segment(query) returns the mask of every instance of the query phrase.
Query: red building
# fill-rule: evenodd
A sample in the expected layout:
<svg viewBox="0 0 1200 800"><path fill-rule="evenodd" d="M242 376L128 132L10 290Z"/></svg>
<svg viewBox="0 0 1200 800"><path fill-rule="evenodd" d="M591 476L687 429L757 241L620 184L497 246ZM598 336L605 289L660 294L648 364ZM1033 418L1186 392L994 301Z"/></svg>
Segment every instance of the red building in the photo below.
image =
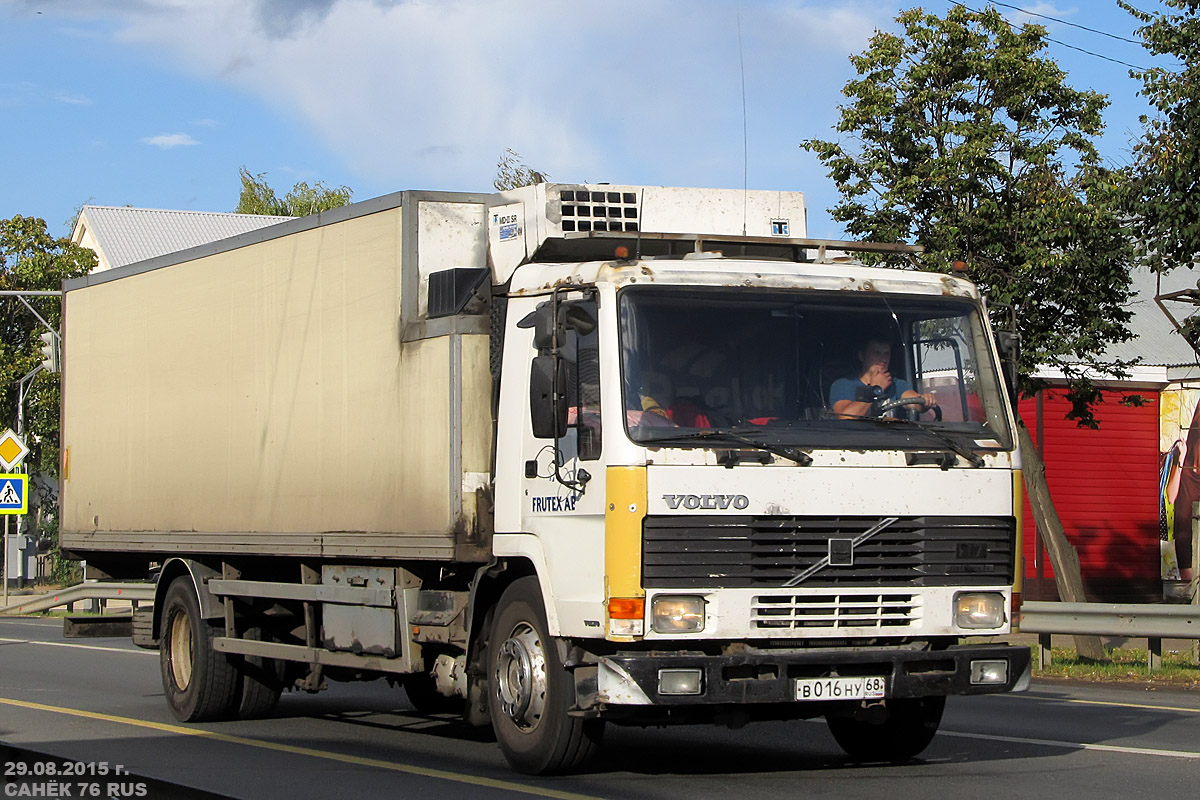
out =
<svg viewBox="0 0 1200 800"><path fill-rule="evenodd" d="M1146 270L1133 271L1134 297L1130 304L1132 340L1113 347L1105 356L1133 364L1125 378L1096 378L1104 399L1093 408L1099 428L1083 428L1065 417L1070 409L1061 375L1041 374L1053 387L1019 403L1019 412L1043 455L1051 495L1069 539L1079 553L1083 580L1090 601L1160 602L1179 576L1178 566L1187 567L1191 556L1175 556L1187 543L1162 542L1168 528L1159 519L1174 518L1172 538L1191 525L1191 512L1171 497L1163 504L1162 473L1167 453L1200 422L1200 367L1195 353L1154 299L1177 288L1197 293L1193 270L1175 270L1160 281ZM1057 599L1053 570L1026 501L1025 507L1023 553L1025 599ZM1200 458L1195 453L1187 464L1172 467L1195 474L1192 485L1200 485ZM1182 320L1196 309L1167 302L1171 313Z"/></svg>
<svg viewBox="0 0 1200 800"><path fill-rule="evenodd" d="M1020 403L1019 412L1043 455L1050 492L1068 537L1078 551L1086 590L1091 600L1114 602L1150 602L1162 599L1159 548L1159 391L1154 389L1109 389L1094 410L1099 429L1082 428L1064 417L1071 408L1062 389L1050 389ZM1026 500L1023 550L1026 599L1057 599L1053 571ZM1125 399L1132 394L1141 397L1143 405L1134 405Z"/></svg>

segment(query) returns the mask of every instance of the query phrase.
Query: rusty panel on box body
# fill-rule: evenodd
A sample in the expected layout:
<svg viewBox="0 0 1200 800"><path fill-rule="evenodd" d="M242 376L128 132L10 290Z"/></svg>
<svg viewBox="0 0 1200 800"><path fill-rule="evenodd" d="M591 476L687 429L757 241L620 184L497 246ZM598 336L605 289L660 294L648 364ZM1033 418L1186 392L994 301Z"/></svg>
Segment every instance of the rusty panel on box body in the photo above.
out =
<svg viewBox="0 0 1200 800"><path fill-rule="evenodd" d="M401 208L394 208L72 291L66 295L63 443L66 453L63 522L69 544L72 532L157 531L276 533L339 531L441 533L451 540L463 476L453 473L452 453L463 445L450 439L464 430L450 419L452 355L460 340L451 335L400 344ZM489 374L471 358L463 378L464 397L490 396ZM491 438L472 425L468 435L485 438L466 447L474 463Z"/></svg>

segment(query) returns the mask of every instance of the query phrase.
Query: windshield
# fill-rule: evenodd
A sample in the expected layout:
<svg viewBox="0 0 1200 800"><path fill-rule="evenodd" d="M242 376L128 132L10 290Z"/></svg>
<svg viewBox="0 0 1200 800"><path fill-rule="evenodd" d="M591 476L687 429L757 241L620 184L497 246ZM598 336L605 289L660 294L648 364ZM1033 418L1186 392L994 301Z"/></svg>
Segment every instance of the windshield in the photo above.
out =
<svg viewBox="0 0 1200 800"><path fill-rule="evenodd" d="M966 449L1007 449L1012 444L1000 381L976 303L965 298L722 288L632 287L622 290L619 303L623 384L628 434L637 442L707 447L750 439L757 443L812 448L935 448L944 445Z"/></svg>

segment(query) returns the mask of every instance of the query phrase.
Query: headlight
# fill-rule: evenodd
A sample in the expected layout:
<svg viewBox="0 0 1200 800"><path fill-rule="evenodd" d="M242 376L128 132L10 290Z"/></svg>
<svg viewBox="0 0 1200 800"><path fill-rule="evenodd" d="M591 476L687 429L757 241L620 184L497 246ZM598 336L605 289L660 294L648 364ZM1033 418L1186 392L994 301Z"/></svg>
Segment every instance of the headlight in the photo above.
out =
<svg viewBox="0 0 1200 800"><path fill-rule="evenodd" d="M996 593L960 593L955 596L955 622L958 627L969 629L993 629L1002 627L1006 623L1004 595Z"/></svg>
<svg viewBox="0 0 1200 800"><path fill-rule="evenodd" d="M690 633L702 631L705 625L705 599L700 596L683 596L662 595L654 597L652 604L652 629L658 633Z"/></svg>

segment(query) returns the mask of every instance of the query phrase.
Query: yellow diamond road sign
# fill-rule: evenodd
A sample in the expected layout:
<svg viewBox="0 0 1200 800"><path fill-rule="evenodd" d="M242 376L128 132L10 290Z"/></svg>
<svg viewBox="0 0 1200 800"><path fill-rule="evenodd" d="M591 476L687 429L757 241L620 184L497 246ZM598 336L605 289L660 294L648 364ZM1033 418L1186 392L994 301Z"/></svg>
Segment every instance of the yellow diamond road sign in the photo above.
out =
<svg viewBox="0 0 1200 800"><path fill-rule="evenodd" d="M29 449L21 439L10 429L6 429L0 437L0 463L6 471L14 469L29 454Z"/></svg>

